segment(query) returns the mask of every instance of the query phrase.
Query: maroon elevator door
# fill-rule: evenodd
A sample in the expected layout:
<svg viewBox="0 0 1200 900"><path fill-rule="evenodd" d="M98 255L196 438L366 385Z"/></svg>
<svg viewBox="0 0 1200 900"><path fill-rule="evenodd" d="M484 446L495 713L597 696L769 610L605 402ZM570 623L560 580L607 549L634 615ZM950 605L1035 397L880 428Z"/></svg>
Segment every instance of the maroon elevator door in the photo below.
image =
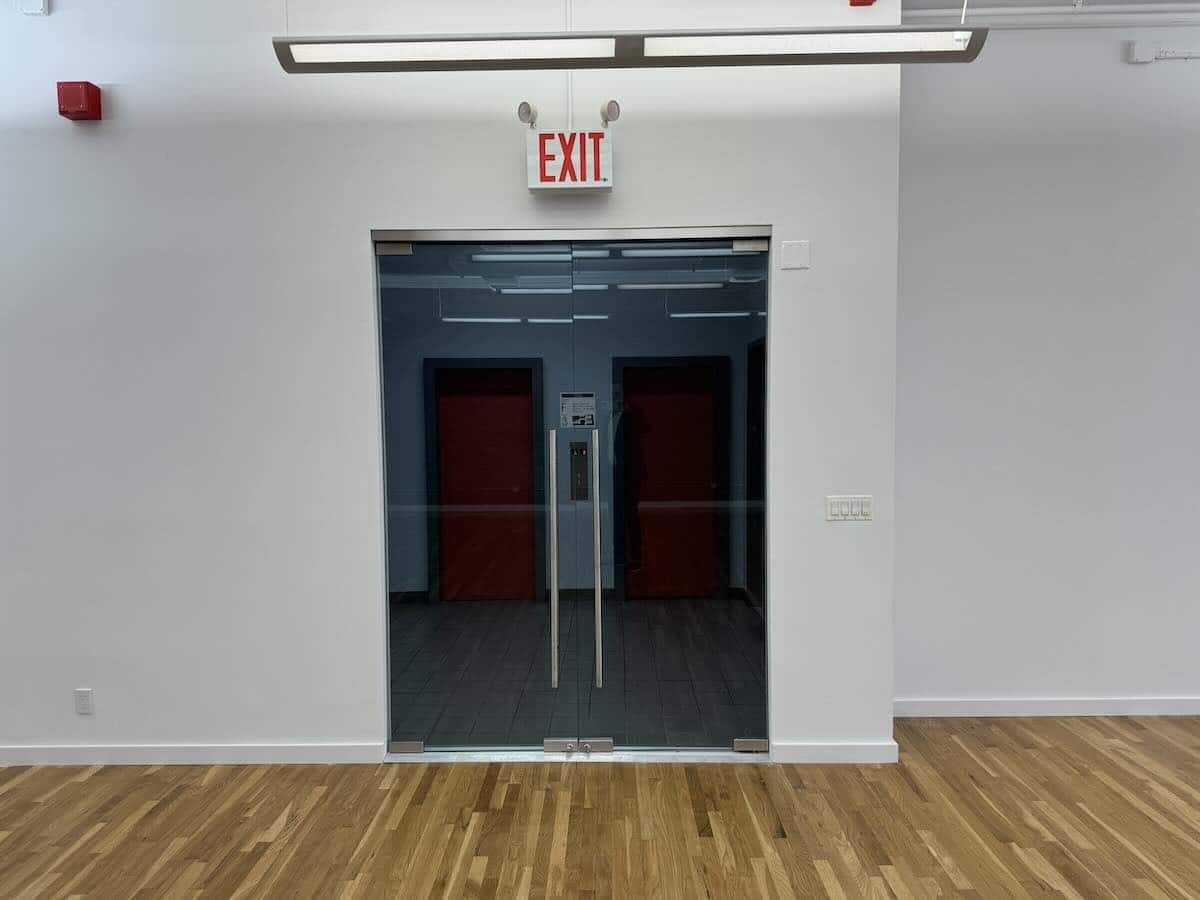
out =
<svg viewBox="0 0 1200 900"><path fill-rule="evenodd" d="M625 513L626 593L630 598L673 597L700 597L714 594L717 588L717 523L715 506L717 495L717 373L710 365L660 367L629 367L624 370L625 464L626 468Z"/></svg>
<svg viewBox="0 0 1200 900"><path fill-rule="evenodd" d="M443 600L488 599L533 599L535 580L534 551L534 470L532 373L528 369L465 368L438 370L436 384L438 483L441 509L438 518L440 595Z"/></svg>

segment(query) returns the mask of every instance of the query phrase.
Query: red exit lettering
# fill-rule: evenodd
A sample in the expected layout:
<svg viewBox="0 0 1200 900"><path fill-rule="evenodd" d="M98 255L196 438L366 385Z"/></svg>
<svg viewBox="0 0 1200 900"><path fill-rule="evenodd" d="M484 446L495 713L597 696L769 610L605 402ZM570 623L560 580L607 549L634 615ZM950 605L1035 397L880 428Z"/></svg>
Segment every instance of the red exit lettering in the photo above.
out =
<svg viewBox="0 0 1200 900"><path fill-rule="evenodd" d="M605 135L603 131L561 133L546 132L538 134L538 176L541 183L596 183L600 181L602 168L602 145ZM550 164L557 160L561 161L556 175L550 168Z"/></svg>

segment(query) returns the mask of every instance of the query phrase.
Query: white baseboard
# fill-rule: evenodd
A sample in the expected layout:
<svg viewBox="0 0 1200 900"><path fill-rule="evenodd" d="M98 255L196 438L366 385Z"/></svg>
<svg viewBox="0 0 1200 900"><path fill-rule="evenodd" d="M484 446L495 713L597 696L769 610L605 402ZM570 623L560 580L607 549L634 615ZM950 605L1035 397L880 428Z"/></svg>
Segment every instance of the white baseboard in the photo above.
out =
<svg viewBox="0 0 1200 900"><path fill-rule="evenodd" d="M1110 696L1106 697L988 697L966 698L896 698L894 702L894 714L897 718L916 717L1026 717L1049 716L1147 716L1200 715L1200 696Z"/></svg>
<svg viewBox="0 0 1200 900"><path fill-rule="evenodd" d="M115 745L0 745L0 766L59 765L163 765L379 763L384 759L385 745L381 742L357 743L233 744L192 745L178 744Z"/></svg>
<svg viewBox="0 0 1200 900"><path fill-rule="evenodd" d="M770 758L775 763L855 764L894 763L898 761L898 744L893 740L848 742L792 742L771 740Z"/></svg>

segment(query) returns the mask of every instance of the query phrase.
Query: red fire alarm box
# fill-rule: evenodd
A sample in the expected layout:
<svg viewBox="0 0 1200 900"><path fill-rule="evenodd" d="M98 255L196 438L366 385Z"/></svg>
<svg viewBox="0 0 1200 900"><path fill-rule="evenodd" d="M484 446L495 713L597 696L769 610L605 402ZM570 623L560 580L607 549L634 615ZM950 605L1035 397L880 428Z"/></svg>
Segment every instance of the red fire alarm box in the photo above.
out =
<svg viewBox="0 0 1200 900"><path fill-rule="evenodd" d="M85 82L57 82L59 115L75 121L83 121L102 120L101 91L96 84Z"/></svg>

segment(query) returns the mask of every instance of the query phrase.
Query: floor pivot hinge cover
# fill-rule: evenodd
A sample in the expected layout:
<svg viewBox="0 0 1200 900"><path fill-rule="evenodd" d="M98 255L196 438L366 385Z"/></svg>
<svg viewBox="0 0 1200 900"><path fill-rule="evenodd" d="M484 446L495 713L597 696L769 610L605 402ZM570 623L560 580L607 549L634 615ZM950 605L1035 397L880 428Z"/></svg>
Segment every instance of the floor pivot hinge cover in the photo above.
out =
<svg viewBox="0 0 1200 900"><path fill-rule="evenodd" d="M767 752L769 749L769 743L767 739L755 738L738 738L734 740L733 749L737 752Z"/></svg>
<svg viewBox="0 0 1200 900"><path fill-rule="evenodd" d="M404 753L420 753L424 752L424 746L423 741L394 741L388 743L388 752L397 754Z"/></svg>

